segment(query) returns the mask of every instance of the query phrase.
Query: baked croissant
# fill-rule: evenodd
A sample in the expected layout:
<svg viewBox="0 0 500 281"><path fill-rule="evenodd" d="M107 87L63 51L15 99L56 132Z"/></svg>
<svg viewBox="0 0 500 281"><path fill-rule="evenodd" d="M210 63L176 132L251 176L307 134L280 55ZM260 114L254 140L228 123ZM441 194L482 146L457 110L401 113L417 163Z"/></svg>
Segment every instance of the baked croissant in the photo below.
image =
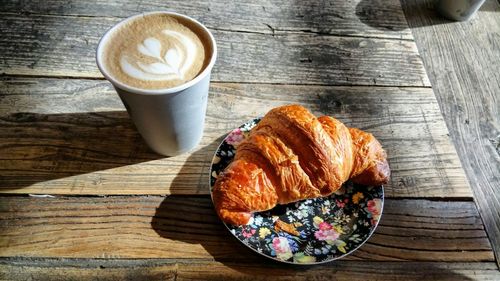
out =
<svg viewBox="0 0 500 281"><path fill-rule="evenodd" d="M217 178L213 189L212 196L216 211L224 222L235 225L243 225L249 222L252 213L271 209L277 205L329 195L336 191L349 179L356 183L367 185L387 184L390 172L385 152L373 135L355 128L347 128L343 123L329 116L316 117L301 105L288 105L275 108L268 112L258 124L250 131L249 136L238 145L234 159Z"/></svg>

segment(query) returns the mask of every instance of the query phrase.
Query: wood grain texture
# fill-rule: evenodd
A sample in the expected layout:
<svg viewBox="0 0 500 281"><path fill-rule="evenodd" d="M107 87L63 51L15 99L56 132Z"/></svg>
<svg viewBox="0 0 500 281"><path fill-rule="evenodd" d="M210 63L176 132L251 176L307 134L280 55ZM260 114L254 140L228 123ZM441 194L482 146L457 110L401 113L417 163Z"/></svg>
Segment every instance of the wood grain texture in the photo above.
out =
<svg viewBox="0 0 500 281"><path fill-rule="evenodd" d="M408 27L399 1L395 0L384 1L384 5L366 5L364 1L332 1L326 2L318 0L305 1L291 1L281 0L272 2L260 0L250 2L241 0L228 2L199 0L186 2L181 0L170 1L166 2L157 0L144 2L131 0L109 1L75 1L49 0L42 3L34 1L7 1L0 6L0 13L11 13L98 17L126 17L139 13L152 11L167 10L185 14L195 18L210 28L264 33L295 32L309 32L334 35L391 38L412 40L411 32ZM365 23L370 23L373 27Z"/></svg>
<svg viewBox="0 0 500 281"><path fill-rule="evenodd" d="M212 81L301 84L342 85L428 86L430 85L414 42L397 40L327 36L312 34L262 34L214 30L218 48L218 58L212 73ZM95 62L95 51L98 41L105 31L121 19L115 18L33 16L1 15L0 20L0 50L0 73L19 75L102 78Z"/></svg>
<svg viewBox="0 0 500 281"><path fill-rule="evenodd" d="M209 165L214 152L221 140L230 130L255 117L262 116L273 107L289 103L300 103L318 115L333 115L349 126L358 127L373 133L387 149L393 177L385 190L388 197L471 197L470 191L455 151L448 138L447 131L432 90L424 88L292 86L274 85L213 83L210 92L204 138L199 146L193 153L171 158L165 158L153 153L148 149L135 129L116 94L108 82L99 80L51 79L3 77L0 82L3 93L0 97L0 191L11 193L66 194L208 194Z"/></svg>
<svg viewBox="0 0 500 281"><path fill-rule="evenodd" d="M360 127L374 133L388 150L394 175L386 191L387 197L420 197L412 200L387 200L382 221L375 235L355 254L339 262L307 269L273 264L254 254L231 237L216 216L209 198L184 196L57 197L53 198L0 197L0 268L0 279L24 279L63 280L73 279L132 280L263 280L271 277L278 280L420 280L431 279L454 280L498 280L500 272L495 269L493 251L473 202L446 202L421 199L426 197L470 199L471 193L446 128L414 42L403 17L399 1L348 1L266 2L262 1L222 3L198 1L101 2L51 1L41 4L28 1L9 1L0 5L0 73L17 76L55 77L68 79L41 79L1 76L0 84L0 190L9 193L94 194L207 194L208 164L215 148L225 133L248 119L261 115L274 106L292 102L303 104L318 114L331 114L352 126ZM168 8L197 17L212 29L218 41L220 56L212 77L217 83L212 84L205 136L200 146L192 154L166 159L150 152L138 135L109 84L101 80L69 79L73 77L102 78L95 66L94 52L97 41L105 30L123 17L142 11ZM488 33L489 44L498 50L497 34ZM322 85L314 86L267 85L262 83ZM495 61L497 52L487 50L489 60ZM488 114L497 112L486 101ZM466 59L459 62L480 65ZM341 85L364 85L368 87L350 87Z"/></svg>
<svg viewBox="0 0 500 281"><path fill-rule="evenodd" d="M497 256L497 262L500 267L500 99L500 4L494 0L487 0L479 12L469 22L451 23L439 17L433 10L433 1L422 1L404 0L405 8L410 26L415 27L413 31L423 58L445 119L472 187L474 196Z"/></svg>
<svg viewBox="0 0 500 281"><path fill-rule="evenodd" d="M162 197L154 196L120 197L62 197L50 198L0 197L0 256L87 258L213 258L217 260L248 262L259 261L263 259L234 239L216 216L210 198L178 196ZM422 200L389 200L384 205L384 214L375 234L359 249L347 258L353 260L404 261L494 261L493 253L478 213L473 202L441 202Z"/></svg>
<svg viewBox="0 0 500 281"><path fill-rule="evenodd" d="M132 280L136 281L151 280L258 280L350 280L382 280L386 281L399 280L417 281L424 280L447 280L451 281L474 280L496 280L500 279L500 273L493 262L469 263L413 262L398 263L394 262L338 261L310 268L306 267L282 265L266 262L238 264L230 262L217 262L205 260L188 260L190 261L161 259L135 260L126 260L46 259L11 259L0 261L0 278L4 280L33 280L33 275L38 280L52 280L56 281L77 280Z"/></svg>

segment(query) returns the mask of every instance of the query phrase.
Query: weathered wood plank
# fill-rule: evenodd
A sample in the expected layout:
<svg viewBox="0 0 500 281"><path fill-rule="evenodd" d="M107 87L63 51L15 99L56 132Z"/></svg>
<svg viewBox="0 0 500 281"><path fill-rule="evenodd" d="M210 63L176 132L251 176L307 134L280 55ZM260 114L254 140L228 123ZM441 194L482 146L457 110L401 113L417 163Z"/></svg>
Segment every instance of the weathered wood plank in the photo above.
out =
<svg viewBox="0 0 500 281"><path fill-rule="evenodd" d="M295 86L213 83L209 99L205 134L201 144L193 153L171 158L165 158L153 153L148 149L135 129L116 94L108 82L95 80L45 79L4 77L0 82L3 93L0 97L0 191L10 193L87 194L208 194L209 163L220 140L228 131L246 121L263 114L273 107L288 103L299 103L309 108L317 115L331 115L337 117L349 126L360 127L375 134L387 150L392 170L392 181L387 185L386 194L391 197L471 197L470 189L460 166L458 158L450 141L436 101L431 89L420 88Z"/></svg>
<svg viewBox="0 0 500 281"><path fill-rule="evenodd" d="M262 0L249 2L244 0L226 2L198 0L189 2L178 0L165 2L159 0L143 2L139 2L131 0L112 1L73 1L52 0L41 3L34 1L7 1L0 6L0 13L12 13L52 15L69 15L99 17L127 17L134 14L151 11L168 10L185 14L194 17L211 28L265 33L292 32L313 32L323 34L404 39L412 40L412 36L407 24L399 1L395 0L384 1L384 5L366 5L365 1L334 1L326 2L317 0L292 2L283 0L269 2Z"/></svg>
<svg viewBox="0 0 500 281"><path fill-rule="evenodd" d="M499 280L500 274L494 263L487 262L475 263L453 263L409 262L401 263L393 262L339 261L311 268L307 267L296 267L271 263L264 260L259 262L253 263L236 264L232 262L218 262L203 260L178 261L165 259L143 260L127 260L47 259L32 259L28 260L14 260L0 261L0 278L7 280L30 280L34 275L39 280L122 280L132 280L136 281L151 280L269 280L270 276L275 280L388 280L406 280L410 281L431 280L448 280L452 281L469 280Z"/></svg>
<svg viewBox="0 0 500 281"><path fill-rule="evenodd" d="M238 261L254 261L263 259L238 242L219 221L214 211L210 198L177 196L163 197L132 197L72 197L48 198L0 197L0 256L92 258L211 258ZM422 200L395 200L387 199L384 208L384 214L376 232L368 242L348 258L355 259L386 261L494 261L493 253L478 213L473 202L441 202Z"/></svg>
<svg viewBox="0 0 500 281"><path fill-rule="evenodd" d="M409 24L414 27L413 31L432 82L438 101L465 170L472 187L473 193L489 235L496 252L497 262L500 267L500 96L500 4L494 0L487 0L479 12L468 22L449 24L435 13L432 7L434 1L419 1L405 0L405 10L408 16Z"/></svg>
<svg viewBox="0 0 500 281"><path fill-rule="evenodd" d="M323 36L315 34L260 34L240 32L213 31L218 44L219 57L212 75L212 81L339 85L430 86L414 42L382 39ZM118 18L100 18L70 17L1 15L0 20L0 50L0 73L22 75L76 77L102 77L95 64L95 51L98 40L106 30L119 20Z"/></svg>

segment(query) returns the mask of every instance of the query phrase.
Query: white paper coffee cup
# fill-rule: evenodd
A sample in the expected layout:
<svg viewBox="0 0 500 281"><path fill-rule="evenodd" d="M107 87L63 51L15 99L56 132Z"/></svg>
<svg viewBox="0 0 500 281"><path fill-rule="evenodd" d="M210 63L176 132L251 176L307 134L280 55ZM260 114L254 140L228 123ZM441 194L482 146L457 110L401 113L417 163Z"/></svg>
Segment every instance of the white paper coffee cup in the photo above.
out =
<svg viewBox="0 0 500 281"><path fill-rule="evenodd" d="M105 78L112 83L135 125L149 147L159 154L173 156L187 152L196 147L202 138L207 104L210 77L217 55L216 43L214 37L206 27L197 21L187 16L171 12L164 12L160 11L141 14L130 17L118 23L105 33L98 44L96 55L97 66ZM165 89L144 89L133 87L117 80L105 67L104 52L105 47L112 34L126 23L137 18L155 14L164 14L178 17L193 24L209 39L206 43L211 45L207 49L211 50L210 60L203 70L193 79L181 85Z"/></svg>

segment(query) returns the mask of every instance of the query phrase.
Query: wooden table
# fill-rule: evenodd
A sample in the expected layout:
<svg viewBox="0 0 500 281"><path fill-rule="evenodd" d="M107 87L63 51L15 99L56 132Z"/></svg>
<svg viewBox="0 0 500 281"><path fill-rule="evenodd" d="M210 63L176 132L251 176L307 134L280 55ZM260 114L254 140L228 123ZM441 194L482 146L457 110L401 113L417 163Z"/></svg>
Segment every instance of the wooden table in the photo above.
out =
<svg viewBox="0 0 500 281"><path fill-rule="evenodd" d="M370 5L370 1L255 1L215 2L193 1L138 1L54 1L44 2L8 1L0 6L0 128L0 279L19 280L126 279L130 280L197 279L282 279L355 280L500 279L493 252L466 178L399 1L384 1L384 5ZM380 224L372 238L360 249L342 260L319 266L303 267L278 264L258 256L234 239L217 218L208 194L208 166L218 143L229 130L275 106L288 103L301 103L317 114L333 115L349 125L372 132L386 148L393 173L391 181L386 187L386 204ZM135 129L111 85L102 78L95 64L94 51L100 36L122 18L138 12L168 9L193 16L208 26L217 40L220 56L213 71L204 139L193 153L166 159L150 151Z"/></svg>

